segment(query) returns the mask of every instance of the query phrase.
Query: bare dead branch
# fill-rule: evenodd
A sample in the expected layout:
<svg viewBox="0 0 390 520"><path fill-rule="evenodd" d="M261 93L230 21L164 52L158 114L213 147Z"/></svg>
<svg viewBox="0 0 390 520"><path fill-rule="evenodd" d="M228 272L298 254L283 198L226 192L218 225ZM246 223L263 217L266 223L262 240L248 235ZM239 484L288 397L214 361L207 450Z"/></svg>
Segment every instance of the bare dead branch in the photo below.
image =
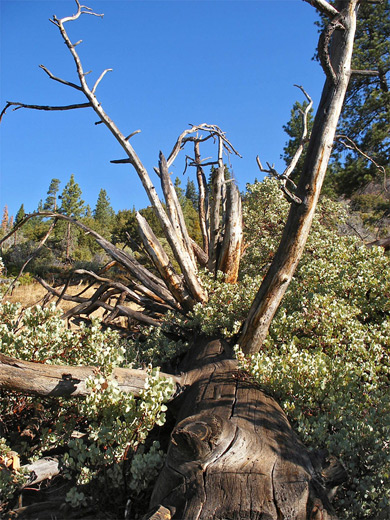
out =
<svg viewBox="0 0 390 520"><path fill-rule="evenodd" d="M338 14L338 13L337 9L328 2L325 0L304 0L308 3L330 18L332 18Z"/></svg>
<svg viewBox="0 0 390 520"><path fill-rule="evenodd" d="M84 224L66 215L44 211L27 215L20 223L19 227L27 222L31 217L40 216L51 218L56 218L67 221L81 229L92 236L96 241L109 255L126 269L134 278L140 282L152 292L153 292L166 303L172 307L178 309L178 304L168 291L164 282L149 271L143 266L131 255L119 249L105 239L95 231L88 227ZM7 238L3 237L0 241L0 244Z"/></svg>
<svg viewBox="0 0 390 520"><path fill-rule="evenodd" d="M290 203L301 204L302 200L287 188L287 184L288 182L294 191L296 189L296 185L290 178L301 156L308 139L308 128L307 123L308 115L313 105L313 101L309 95L301 85L293 85L301 90L307 99L308 103L304 111L300 111L302 115L302 133L299 145L290 163L281 175L275 170L274 166L272 166L267 162L268 169L264 168L258 155L256 158L257 164L261 172L270 174L279 180L281 184L281 189Z"/></svg>
<svg viewBox="0 0 390 520"><path fill-rule="evenodd" d="M101 74L95 83L95 84L92 89L92 94L94 94L100 82L103 78L107 72L114 70L110 68L109 69L105 69Z"/></svg>
<svg viewBox="0 0 390 520"><path fill-rule="evenodd" d="M257 156L256 159L259 169L261 172L270 174L277 179L281 181L280 187L282 191L285 195L288 202L298 204L302 204L302 200L289 190L288 190L286 186L286 182L289 182L293 186L294 190L296 187L295 183L289 178L282 175L278 173L276 169L267 162L268 169L264 168L260 160L259 156Z"/></svg>
<svg viewBox="0 0 390 520"><path fill-rule="evenodd" d="M76 4L78 8L77 13L74 15L60 19L59 19L54 15L52 20L56 25L61 24L63 24L69 21L73 21L77 19L83 14L87 14L98 17L103 18L104 14L98 14L93 12L92 9L84 5L80 5L80 4L79 0L75 0Z"/></svg>
<svg viewBox="0 0 390 520"><path fill-rule="evenodd" d="M284 171L280 178L284 183L285 188L286 186L286 182L293 172L302 154L304 147L307 142L308 134L308 128L307 123L308 115L313 105L313 101L309 95L302 86L294 85L301 90L304 94L308 101L308 104L303 112L301 110L302 118L302 126L303 126L301 138L299 145L290 163Z"/></svg>
<svg viewBox="0 0 390 520"><path fill-rule="evenodd" d="M318 54L321 65L328 79L334 84L336 83L337 79L337 73L334 69L329 53L329 49L332 37L336 29L345 29L345 28L342 22L343 18L343 12L336 14L322 32L319 39L318 48Z"/></svg>
<svg viewBox="0 0 390 520"><path fill-rule="evenodd" d="M222 197L222 188L224 181L223 147L223 141L221 137L219 137L218 145L218 167L215 171L212 180L212 195L210 211L210 232L209 255L208 268L210 272L215 273L217 268L218 248L221 233L220 224L220 217Z"/></svg>
<svg viewBox="0 0 390 520"><path fill-rule="evenodd" d="M184 258L177 257L177 260L185 277L187 269L190 273L196 273L196 263L189 235L187 229L182 209L175 189L168 171L167 163L162 152L160 150L159 161L159 175L167 209L168 216L178 241L178 246L185 251L179 255ZM186 266L184 262L185 256L188 256L188 266Z"/></svg>
<svg viewBox="0 0 390 520"><path fill-rule="evenodd" d="M62 79L55 76L43 65L39 65L40 68L52 79L67 86L69 86L76 89L80 91L82 91L82 89L80 86L68 81Z"/></svg>
<svg viewBox="0 0 390 520"><path fill-rule="evenodd" d="M209 232L209 222L208 218L209 212L209 203L206 177L204 173L200 155L199 142L194 142L194 149L196 172L199 194L198 208L199 216L199 220L202 236L203 244L203 248L207 258L209 254L209 243L210 239Z"/></svg>
<svg viewBox="0 0 390 520"><path fill-rule="evenodd" d="M199 125L191 125L191 127L180 134L170 154L167 159L168 168L172 165L177 156L187 142L195 142L193 141L203 142L214 137L220 137L224 143L227 151L234 153L241 158L241 156L226 137L225 133L216 125L212 125L203 123ZM197 134L203 131L207 132L209 135L203 138L202 136L191 136L191 134Z"/></svg>
<svg viewBox="0 0 390 520"><path fill-rule="evenodd" d="M7 102L5 106L0 115L0 122L5 114L7 109L12 106L16 107L12 110L14 111L18 110L22 108L37 110L48 111L63 111L91 107L91 103L86 103L76 104L61 106L34 105L26 104L18 102Z"/></svg>
<svg viewBox="0 0 390 520"><path fill-rule="evenodd" d="M141 133L141 130L139 129L135 131L130 134L126 137L125 138L126 142L127 141L133 137L135 135Z"/></svg>
<svg viewBox="0 0 390 520"><path fill-rule="evenodd" d="M358 147L354 141L347 136L345 135L339 134L335 136L336 141L337 140L347 148L355 151L362 156L372 163L383 175L386 175L386 170L384 166L380 165L370 156L364 152Z"/></svg>
<svg viewBox="0 0 390 520"><path fill-rule="evenodd" d="M110 163L117 164L123 164L127 163L133 164L131 159L129 158L125 158L127 159L123 159L111 160Z"/></svg>
<svg viewBox="0 0 390 520"><path fill-rule="evenodd" d="M369 76L375 77L380 75L380 73L379 71L371 70L360 70L352 69L351 72L352 75Z"/></svg>
<svg viewBox="0 0 390 520"><path fill-rule="evenodd" d="M115 286L112 291L104 293L108 287L99 287L91 298L84 298L74 295L68 295L61 291L61 292L52 287L40 277L36 277L37 281L50 293L59 298L79 304L61 315L63 319L68 319L75 316L83 315L89 315L95 311L100 307L110 312L114 312L115 308L105 302L113 296L118 290ZM156 326L160 326L160 321L153 318L139 311L136 311L124 305L117 305L118 314L135 320L146 325ZM168 309L165 307L164 312Z"/></svg>
<svg viewBox="0 0 390 520"><path fill-rule="evenodd" d="M172 294L183 307L192 308L194 303L184 287L181 279L175 271L166 253L146 220L138 211L136 215L139 228L139 233L146 249L153 262L163 278L166 282L169 289Z"/></svg>

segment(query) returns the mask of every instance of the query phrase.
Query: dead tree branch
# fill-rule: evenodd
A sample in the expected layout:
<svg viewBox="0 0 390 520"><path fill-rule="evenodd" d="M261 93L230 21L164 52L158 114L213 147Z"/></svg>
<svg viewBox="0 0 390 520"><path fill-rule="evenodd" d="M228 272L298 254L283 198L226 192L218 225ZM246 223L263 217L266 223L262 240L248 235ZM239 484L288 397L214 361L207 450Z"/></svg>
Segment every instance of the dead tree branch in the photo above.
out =
<svg viewBox="0 0 390 520"><path fill-rule="evenodd" d="M342 134L339 134L335 136L335 140L339 141L342 144L347 148L355 151L369 161L384 175L386 175L386 170L384 166L380 165L370 156L364 152L358 147L354 141L347 136Z"/></svg>
<svg viewBox="0 0 390 520"><path fill-rule="evenodd" d="M338 13L337 9L328 2L325 0L306 0L307 2L324 14L329 17L332 18L338 14Z"/></svg>
<svg viewBox="0 0 390 520"><path fill-rule="evenodd" d="M298 147L290 163L284 171L280 178L284 183L285 186L287 181L293 172L301 156L305 146L308 141L308 126L307 122L308 120L308 116L313 105L313 100L301 85L293 85L301 90L307 99L308 103L304 111L300 110L302 117L302 133L300 142Z"/></svg>
<svg viewBox="0 0 390 520"><path fill-rule="evenodd" d="M82 91L82 89L80 86L66 80L64 80L53 75L45 66L41 64L41 65L38 66L53 80L76 89L80 91Z"/></svg>
<svg viewBox="0 0 390 520"><path fill-rule="evenodd" d="M5 106L0 115L0 123L8 108L15 105L14 111L18 110L22 108L37 110L48 111L63 111L91 107L91 103L86 103L76 104L61 106L34 105L26 104L18 102L7 102Z"/></svg>

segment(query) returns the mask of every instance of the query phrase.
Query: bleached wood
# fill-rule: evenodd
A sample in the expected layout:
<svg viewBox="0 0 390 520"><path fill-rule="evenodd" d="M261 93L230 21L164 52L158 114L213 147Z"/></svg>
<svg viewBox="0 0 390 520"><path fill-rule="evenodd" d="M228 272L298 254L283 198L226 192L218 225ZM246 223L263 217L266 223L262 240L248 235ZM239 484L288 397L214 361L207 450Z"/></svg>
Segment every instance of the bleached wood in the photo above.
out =
<svg viewBox="0 0 390 520"><path fill-rule="evenodd" d="M241 202L241 197L238 188L234 183L230 183L227 192L227 203L226 220L225 224L222 244L218 259L218 270L225 273L225 281L228 283L235 283L238 278L239 267L240 263L243 234L242 207Z"/></svg>
<svg viewBox="0 0 390 520"><path fill-rule="evenodd" d="M199 193L199 200L198 204L199 220L202 236L204 251L208 258L209 250L209 243L210 239L209 232L209 222L208 218L209 214L209 202L207 184L206 176L205 176L201 160L199 145L198 140L194 144L194 151L197 181Z"/></svg>
<svg viewBox="0 0 390 520"><path fill-rule="evenodd" d="M41 396L64 397L85 397L91 393L91 389L86 384L86 379L98 374L98 367L59 365L51 365L20 360L5 355L0 353L0 388ZM149 375L146 371L127 368L115 368L108 379L115 381L121 391L139 396ZM163 379L170 378L176 383L180 384L180 378L163 373L158 376Z"/></svg>
<svg viewBox="0 0 390 520"><path fill-rule="evenodd" d="M145 248L163 279L165 280L168 288L179 304L185 308L189 308L193 306L194 302L184 287L181 278L175 271L166 253L146 220L138 211L136 217L138 223L140 235Z"/></svg>
<svg viewBox="0 0 390 520"><path fill-rule="evenodd" d="M325 0L303 0L310 4L316 8L321 12L327 16L331 18L338 14L338 10L335 7Z"/></svg>
<svg viewBox="0 0 390 520"><path fill-rule="evenodd" d="M215 171L212 180L212 197L210 207L210 232L209 255L208 268L210 272L214 273L217 267L218 247L220 238L221 224L220 220L221 216L222 186L224 182L223 146L223 142L221 138L219 138L218 155L218 167Z"/></svg>
<svg viewBox="0 0 390 520"><path fill-rule="evenodd" d="M163 191L168 214L170 220L177 237L179 244L183 249L177 259L182 269L188 269L196 274L197 269L190 238L187 229L184 218L183 212L178 199L177 194L168 171L168 167L167 162L162 152L160 152L159 159L159 167L161 186ZM191 263L187 267L180 264L185 261ZM188 253L189 259L185 259Z"/></svg>
<svg viewBox="0 0 390 520"><path fill-rule="evenodd" d="M304 249L322 186L334 140L337 125L351 73L351 62L356 24L356 11L359 0L349 0L343 12L343 24L346 30L334 32L330 50L333 69L336 75L336 81L327 77L314 124L296 194L302 202L301 204L292 204L278 250L252 305L242 331L239 343L246 355L258 352L268 332L272 319L291 280Z"/></svg>

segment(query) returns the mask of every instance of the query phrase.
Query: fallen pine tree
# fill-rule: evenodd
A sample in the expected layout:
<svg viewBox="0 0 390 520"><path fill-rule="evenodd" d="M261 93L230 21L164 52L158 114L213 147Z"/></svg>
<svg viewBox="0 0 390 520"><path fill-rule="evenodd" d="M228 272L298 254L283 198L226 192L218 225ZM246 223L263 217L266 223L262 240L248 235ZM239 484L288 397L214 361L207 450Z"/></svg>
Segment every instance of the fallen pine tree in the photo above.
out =
<svg viewBox="0 0 390 520"><path fill-rule="evenodd" d="M89 11L77 2L78 14L62 19L52 18L75 61L80 85L57 78L43 66L50 78L83 92L88 102L70 106L52 107L8 102L2 114L10 107L44 110L66 110L91 107L121 145L126 157L113 162L134 166L156 212L176 263L175 267L160 242L143 218L137 217L143 244L155 267L154 272L139 264L131 253L120 250L76 220L73 224L86 229L112 258L126 270L130 282L126 287L94 273L85 273L101 283L93 298L76 300L72 316L89 316L99 305L106 309L106 324L120 314L148 323L156 332L144 331L139 341L139 352L127 359L128 351L118 338L94 325L80 330L79 336L52 327L59 338L38 350L40 320L52 324L49 310L37 310L24 314L24 326L36 331L29 336L21 328L22 319L8 306L3 309L14 333L10 344L15 353L1 356L1 388L51 399L60 398L54 415L57 433L50 431L44 410L29 403L25 405L46 430L43 451L53 449L53 441L64 450L63 464L69 474L77 474L76 485L68 493L69 504L94 507L83 491L97 476L101 477L100 494L108 481L113 488L123 480L126 494L133 488L141 490L144 482L156 481L146 518L285 518L336 518L330 502L339 484L347 477L341 465L321 448L308 450L293 431L282 408L265 392L266 378L262 387L242 369L256 373L255 367L267 345L269 329L302 256L316 208L348 82L352 73L351 61L358 0L332 4L322 1L311 1L330 21L320 38L319 55L327 77L297 187L290 179L292 167L280 175L270 165L266 171L259 160L259 168L277 177L290 207L278 249L255 267L261 272L258 294L252 294L251 305L239 309L246 314L235 321L228 335L223 331L223 319L229 312L228 305L215 311L213 319L222 321L214 331L206 333L208 305L218 291L233 292L238 280L241 257L249 248L243 241L241 197L234 183L225 179L222 150L236 151L218 126L201 124L182 133L167 158L160 152L158 174L166 205L162 204L146 170L126 137L106 114L95 93L104 72L90 89L80 59L64 25ZM187 145L194 145L194 160L199 190L199 214L203 238L202 247L192 242L168 171L179 152ZM166 402L171 402L169 407L174 419L165 462L156 443L143 453L141 447L154 425L163 425ZM177 364L166 379L156 371L121 367L135 362L149 344L163 362L178 355ZM216 168L209 197L199 147L208 138L217 142ZM302 330L302 324L290 345L275 341L274 359L308 354L295 346L314 329ZM325 343L311 370L322 369L324 392L330 378L323 365L327 363L328 347ZM320 306L315 300L304 312L318 318ZM125 303L142 303L142 310L136 316ZM266 356L257 372L266 374L271 360ZM37 515L37 504L32 509L22 509L17 515ZM69 220L62 214L40 213L41 217ZM340 325L331 311L325 323ZM33 442L36 437L31 426L24 430ZM341 505L353 515L352 500ZM36 361L35 365L18 357L23 353ZM316 252L312 245L313 261L304 266L316 266ZM181 342L183 352L168 353ZM13 394L13 410L17 409L18 394ZM198 264L206 267L209 275L201 274ZM293 165L304 150L299 146ZM325 406L334 411L324 393ZM380 356L384 378L387 369ZM77 404L70 398L80 393ZM302 144L307 139L305 123ZM352 378L358 387L359 374ZM94 368L73 366L93 364ZM340 362L348 366L340 353ZM56 295L63 299L65 291ZM380 498L373 500L380 507ZM310 103L309 95L301 88Z"/></svg>

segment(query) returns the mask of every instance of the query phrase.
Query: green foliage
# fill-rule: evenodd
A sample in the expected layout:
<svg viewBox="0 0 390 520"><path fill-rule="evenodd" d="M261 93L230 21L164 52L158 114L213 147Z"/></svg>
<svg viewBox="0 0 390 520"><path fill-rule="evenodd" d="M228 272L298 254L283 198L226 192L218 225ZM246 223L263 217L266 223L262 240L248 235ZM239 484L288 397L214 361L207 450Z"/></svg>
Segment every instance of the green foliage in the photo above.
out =
<svg viewBox="0 0 390 520"><path fill-rule="evenodd" d="M48 189L47 195L48 195L44 204L43 207L44 210L56 212L58 208L57 207L57 194L59 190L59 186L61 181L59 179L53 178Z"/></svg>
<svg viewBox="0 0 390 520"><path fill-rule="evenodd" d="M325 447L346 465L350 478L345 491L338 495L337 505L341 517L346 519L381 518L384 510L388 513L390 462L390 447L388 441L390 421L390 400L382 398L388 391L390 376L390 365L388 359L390 344L390 260L380 248L367 249L357 239L338 235L335 226L343 220L344 208L324 200L317 212L305 253L295 276L272 324L269 335L260 353L242 363L282 405L295 425L303 441L314 448ZM279 209L285 212L285 203L278 198L270 199L271 188L268 181L263 185L252 186L246 199L246 216L246 234L254 238L247 259L251 262L243 268L246 272L256 274L256 254L259 266L265 265L274 247L271 243L280 236L281 227L276 219ZM257 237L259 227L263 226L261 217L254 219L263 187L267 197L266 219L272 216L275 226L269 235Z"/></svg>
<svg viewBox="0 0 390 520"><path fill-rule="evenodd" d="M198 206L198 193L195 186L194 182L188 178L187 182L185 194L185 198L189 200L192 204L195 210Z"/></svg>
<svg viewBox="0 0 390 520"><path fill-rule="evenodd" d="M14 493L18 488L20 486L26 482L26 476L24 471L20 469L18 464L14 467L14 460L18 461L17 455L11 449L4 438L0 437L0 500L5 501L11 499Z"/></svg>
<svg viewBox="0 0 390 520"><path fill-rule="evenodd" d="M39 406L45 411L38 436L39 442L31 446L15 432L10 431L10 439L6 442L26 461L39 458L45 452L56 446L64 446L66 450L61 462L76 485L68 494L68 502L75 506L86 504L90 493L98 493L102 487L123 488L123 477L130 468L124 466L124 455L131 453L142 443L155 424L160 425L165 421L165 401L173 393L173 381L159 378L159 369L148 367L149 374L139 400L121 391L114 380L109 378L114 367L131 365L130 349L113 330L103 331L99 323L95 320L90 327L81 326L79 330L68 330L55 307L44 309L38 306L25 310L21 315L19 304L3 303L0 307L0 336L1 352L18 358L56 364L92 365L97 367L96 372L86 383L92 393L83 401L79 399L60 400L59 407L45 399L25 398L26 408ZM155 445L151 451L136 459L137 474L132 478L133 486L145 486L148 479L154 476L153 464L161 465L162 455ZM0 412L4 421L13 420L13 411L19 407L20 397L10 392L0 399ZM14 481L19 476L14 473L8 484L3 482L9 496L15 490Z"/></svg>
<svg viewBox="0 0 390 520"><path fill-rule="evenodd" d="M93 216L96 221L103 226L109 229L111 226L112 220L114 216L114 212L111 206L109 198L105 189L101 189L99 193L95 209L94 208Z"/></svg>
<svg viewBox="0 0 390 520"><path fill-rule="evenodd" d="M25 214L24 205L22 204L17 213L15 219L15 224L18 224L25 216Z"/></svg>
<svg viewBox="0 0 390 520"><path fill-rule="evenodd" d="M133 241L137 234L137 230L136 211L134 208L131 210L119 210L115 216L112 229L112 243L116 245L116 244L120 243L125 244L129 242L129 235Z"/></svg>
<svg viewBox="0 0 390 520"><path fill-rule="evenodd" d="M80 198L82 193L80 187L75 181L74 174L72 174L69 181L66 185L62 193L61 198L61 203L60 212L67 216L75 218L79 218L83 214L84 208L84 201Z"/></svg>
<svg viewBox="0 0 390 520"><path fill-rule="evenodd" d="M10 275L17 275L28 257L34 253L35 253L38 246L36 242L32 240L27 240L29 241L22 242L12 246L5 252L3 254L4 261L7 267L7 270ZM29 273L44 276L47 271L49 266L54 266L57 262L56 258L52 251L46 248L42 248L31 261L28 265ZM39 227L44 224L45 223L40 222ZM32 231L30 227L28 232ZM33 231L37 231L36 227Z"/></svg>

